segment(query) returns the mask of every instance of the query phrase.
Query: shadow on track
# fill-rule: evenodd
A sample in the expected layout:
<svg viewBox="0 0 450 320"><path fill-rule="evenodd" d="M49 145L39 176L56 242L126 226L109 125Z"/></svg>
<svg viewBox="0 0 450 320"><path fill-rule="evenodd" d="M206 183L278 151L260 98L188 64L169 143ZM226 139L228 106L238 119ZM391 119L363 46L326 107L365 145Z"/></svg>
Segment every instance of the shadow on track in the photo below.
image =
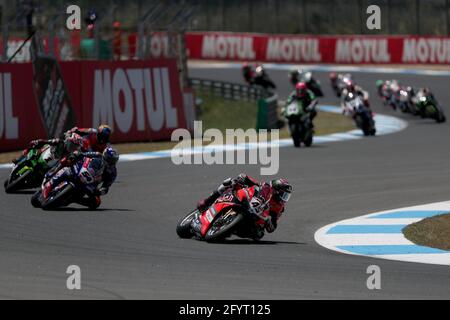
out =
<svg viewBox="0 0 450 320"><path fill-rule="evenodd" d="M65 213L82 212L89 212L93 213L98 212L135 212L135 210L129 209L97 209L93 210L88 208L77 208L67 207L65 208L60 208L44 211L47 212L58 212L62 213L67 212Z"/></svg>
<svg viewBox="0 0 450 320"><path fill-rule="evenodd" d="M292 242L280 241L266 241L262 240L260 241L256 241L248 239L232 239L230 240L226 240L218 242L214 242L211 244L228 245L307 245L307 243Z"/></svg>
<svg viewBox="0 0 450 320"><path fill-rule="evenodd" d="M36 191L28 190L23 190L19 191L16 191L9 194L10 195L32 195L36 193Z"/></svg>

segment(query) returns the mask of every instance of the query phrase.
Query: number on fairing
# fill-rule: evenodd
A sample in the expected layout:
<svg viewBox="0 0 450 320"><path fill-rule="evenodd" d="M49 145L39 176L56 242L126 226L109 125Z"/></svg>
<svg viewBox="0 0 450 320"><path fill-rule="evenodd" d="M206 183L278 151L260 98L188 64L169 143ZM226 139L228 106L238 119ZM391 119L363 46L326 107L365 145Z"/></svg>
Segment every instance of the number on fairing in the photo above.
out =
<svg viewBox="0 0 450 320"><path fill-rule="evenodd" d="M90 184L94 182L94 179L91 173L87 169L83 167L80 173L80 178L84 184Z"/></svg>
<svg viewBox="0 0 450 320"><path fill-rule="evenodd" d="M293 103L289 105L287 109L287 115L291 115L299 113L299 108L297 104L295 103Z"/></svg>

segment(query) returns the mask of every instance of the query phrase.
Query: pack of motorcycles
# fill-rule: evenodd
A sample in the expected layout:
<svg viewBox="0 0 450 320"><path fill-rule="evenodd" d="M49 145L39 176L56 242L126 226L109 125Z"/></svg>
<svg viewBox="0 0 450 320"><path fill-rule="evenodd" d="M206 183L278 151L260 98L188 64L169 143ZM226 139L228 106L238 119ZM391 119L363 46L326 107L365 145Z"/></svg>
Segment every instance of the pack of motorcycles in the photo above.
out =
<svg viewBox="0 0 450 320"><path fill-rule="evenodd" d="M221 241L233 235L246 239L246 231L248 227L262 222L262 217L256 216L244 208L236 195L232 190L222 195L206 212L192 211L177 224L177 233L180 238L194 238L210 242ZM45 183L57 173L60 160L55 157L54 146L46 145L38 150L32 149L19 162L15 163L9 177L4 183L5 191L11 193L29 189L39 188L38 192L33 195L32 201L43 192ZM404 87L395 81L384 81L381 86L380 80L377 84L378 94L384 104L398 110L425 118L430 118L439 123L446 121L442 108L431 93L423 95L423 90L414 91L411 87ZM84 158L72 164L73 176L60 183L53 191L49 198L49 204L39 205L44 209L54 209L67 206L75 202L89 192L93 193L101 182L94 179L98 175L97 171L101 166L91 161L89 166ZM342 109L351 110L349 114L354 120L357 127L363 131L364 135L369 136L376 134L375 123L371 109L360 95L353 92L345 91L349 80L353 80L351 74L343 74L330 77L331 86L337 97L341 98ZM285 109L284 115L288 123L295 146L299 148L302 144L307 147L311 146L313 142L314 131L310 114L316 108L317 100L308 106L303 106L301 101L294 99ZM248 66L243 66L244 78L251 85L259 86L271 93L277 87L262 66L258 66L255 70ZM290 82L294 87L298 83L303 81L316 97L323 97L321 83L308 71L295 70L289 73ZM192 227L194 219L201 221L202 228L199 233L194 231Z"/></svg>
<svg viewBox="0 0 450 320"><path fill-rule="evenodd" d="M53 210L68 206L73 203L83 203L83 200L89 195L96 195L100 196L99 187L102 182L101 177L106 165L101 157L97 158L82 157L71 160L67 160L71 155L63 156L59 150L60 146L47 144L39 148L29 148L14 164L9 176L4 182L5 192L9 194L16 193L26 190L39 189L31 198L31 203L34 207L46 210ZM43 200L42 195L46 185L54 176L60 176L64 177L51 191L47 198ZM75 134L70 135L67 132L62 140L73 139ZM66 176L62 174L69 166L71 174ZM94 207L90 209L95 209L98 207ZM78 137L80 141L82 137Z"/></svg>
<svg viewBox="0 0 450 320"><path fill-rule="evenodd" d="M384 81L377 81L377 92L384 105L396 110L425 118L433 119L439 123L445 122L446 118L442 108L432 93L422 89L416 90L409 86L404 86L394 79ZM344 114L351 117L354 121L357 128L361 130L364 136L376 136L376 127L373 113L368 103L368 93L361 88L356 92L348 92L346 89L349 82L356 83L351 73L339 74L331 73L330 78L330 84L336 96L341 99L341 105ZM284 114L295 146L299 147L303 145L309 148L313 142L314 132L310 117L306 115L316 109L317 101L311 106L303 106L301 101L295 100L286 106ZM276 87L262 65L253 68L246 64L243 68L244 79L250 85L259 86L271 93ZM305 83L310 91L317 97L324 97L320 81L314 78L312 72L303 70L294 70L289 73L290 83L295 87L297 83L301 82ZM362 90L367 97L363 97Z"/></svg>

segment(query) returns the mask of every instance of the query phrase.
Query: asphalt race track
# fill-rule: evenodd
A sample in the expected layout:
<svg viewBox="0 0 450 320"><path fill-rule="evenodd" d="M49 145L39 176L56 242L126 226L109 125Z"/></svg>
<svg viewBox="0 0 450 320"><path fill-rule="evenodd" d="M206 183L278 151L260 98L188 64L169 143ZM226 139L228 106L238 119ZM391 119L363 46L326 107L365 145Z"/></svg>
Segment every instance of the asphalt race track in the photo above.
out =
<svg viewBox="0 0 450 320"><path fill-rule="evenodd" d="M176 166L168 159L120 163L118 182L104 200L102 210L95 212L73 209L49 213L33 209L29 202L30 194L7 195L0 191L0 298L9 299L41 298L172 299L345 299L349 298L364 299L425 299L450 297L450 267L397 262L345 255L329 251L315 243L314 234L318 229L333 222L373 212L446 200L450 199L450 122L439 126L432 121L414 118L384 109L376 96L374 85L378 78L397 78L414 86L430 86L450 116L450 94L448 78L441 76L425 76L355 73L358 83L370 90L374 110L387 114L396 114L410 123L405 131L393 135L320 145L309 149L281 148L281 176L287 176L294 185L295 191L279 230L259 244L234 239L225 244L209 244L191 240L178 240L175 230L177 221L191 209L199 199L209 194L224 178L244 172L258 176L259 168L254 166ZM221 69L191 69L191 76L240 81L240 71ZM79 265L82 273L82 291L69 291L66 287L66 268L71 265ZM369 291L366 286L367 267L374 264L380 266L382 273L382 291ZM269 71L280 88L279 93L284 97L289 91L287 72ZM337 104L329 86L326 73L315 73L321 81L327 97L321 101L327 104ZM2 182L7 176L9 170L0 170Z"/></svg>

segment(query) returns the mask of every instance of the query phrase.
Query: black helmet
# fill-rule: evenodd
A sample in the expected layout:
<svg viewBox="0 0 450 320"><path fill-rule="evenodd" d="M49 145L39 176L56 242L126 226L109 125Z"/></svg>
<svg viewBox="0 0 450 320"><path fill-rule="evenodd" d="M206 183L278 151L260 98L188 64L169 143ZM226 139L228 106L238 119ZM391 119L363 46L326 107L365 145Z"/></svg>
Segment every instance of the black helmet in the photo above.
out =
<svg viewBox="0 0 450 320"><path fill-rule="evenodd" d="M292 185L285 179L279 179L277 180L273 180L271 184L274 191L274 196L276 200L280 202L287 203L289 200L291 196L293 189Z"/></svg>

